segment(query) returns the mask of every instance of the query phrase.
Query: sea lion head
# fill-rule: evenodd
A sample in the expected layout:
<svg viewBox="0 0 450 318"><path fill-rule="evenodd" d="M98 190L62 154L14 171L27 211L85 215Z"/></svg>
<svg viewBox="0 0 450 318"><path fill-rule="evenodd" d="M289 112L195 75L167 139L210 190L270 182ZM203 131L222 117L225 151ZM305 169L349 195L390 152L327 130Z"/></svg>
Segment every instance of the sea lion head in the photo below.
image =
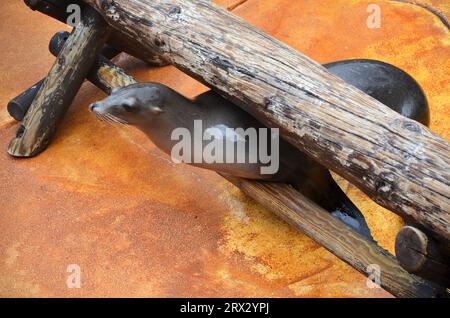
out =
<svg viewBox="0 0 450 318"><path fill-rule="evenodd" d="M110 95L102 100L93 103L89 106L90 110L94 112L99 119L112 123L128 124L138 126L147 124L157 116L164 112L163 108L165 93L165 89L163 85L156 83L138 83L123 87L113 89Z"/></svg>

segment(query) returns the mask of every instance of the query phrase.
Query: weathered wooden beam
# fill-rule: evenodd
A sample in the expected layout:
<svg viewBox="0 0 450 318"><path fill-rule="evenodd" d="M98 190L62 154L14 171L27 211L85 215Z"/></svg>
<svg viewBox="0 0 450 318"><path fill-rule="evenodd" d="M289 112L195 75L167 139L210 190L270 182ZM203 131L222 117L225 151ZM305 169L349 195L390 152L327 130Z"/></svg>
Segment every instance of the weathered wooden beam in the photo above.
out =
<svg viewBox="0 0 450 318"><path fill-rule="evenodd" d="M93 64L87 76L88 80L107 94L110 94L113 88L126 86L136 82L136 80L122 69L116 66L110 59L119 53L117 50L113 49L107 45L105 45L100 54L97 55ZM54 56L58 55L68 38L66 32L57 32L52 38L49 44L49 50Z"/></svg>
<svg viewBox="0 0 450 318"><path fill-rule="evenodd" d="M423 126L398 114L384 105L327 72L322 66L295 50L264 33L240 18L208 1L158 0L82 0L96 8L114 29L133 41L143 52L156 52L180 69L214 89L255 116L269 127L277 126L284 138L330 169L336 172L357 186L378 203L404 217L422 225L442 240L450 243L450 150L449 143Z"/></svg>
<svg viewBox="0 0 450 318"><path fill-rule="evenodd" d="M25 4L33 10L38 11L51 17L54 18L63 23L67 23L67 19L71 13L66 9L70 5L78 5L82 10L86 5L79 0L24 0ZM108 38L108 43L117 49L117 50L125 52L142 60L154 66L160 66L167 65L167 62L161 59L161 57L153 52L150 53L140 50L139 45L127 38L127 36L113 31Z"/></svg>
<svg viewBox="0 0 450 318"><path fill-rule="evenodd" d="M103 46L108 34L108 27L102 17L90 7L83 8L81 21L69 37L62 51L56 60L17 131L16 135L11 141L8 148L8 153L13 156L20 157L30 157L36 155L45 149L49 143L56 129L92 66L98 53Z"/></svg>
<svg viewBox="0 0 450 318"><path fill-rule="evenodd" d="M416 227L408 225L402 228L397 235L395 245L395 251L396 257L403 268L409 272L438 283L444 286L450 287L450 259L448 251L431 237Z"/></svg>
<svg viewBox="0 0 450 318"><path fill-rule="evenodd" d="M374 264L379 265L381 272L381 287L398 297L439 297L447 294L445 288L441 287L409 273L400 266L392 255L382 249L375 242L370 242L335 218L325 210L302 195L286 184L258 182L222 175L248 195L318 243L363 274L368 275L367 269L369 265ZM120 68L110 62L103 64L95 76L102 85L103 90L110 91L114 88L128 85L138 82Z"/></svg>
<svg viewBox="0 0 450 318"><path fill-rule="evenodd" d="M45 81L45 78L39 81L23 92L8 102L7 107L8 113L15 119L19 121L23 120L28 110L41 87ZM69 32L57 32L50 41L49 46L49 51L56 57L58 56L70 34ZM112 58L120 53L120 52L108 45L105 45L100 54L108 59ZM94 63L94 67L98 63ZM88 76L88 80L90 80L89 75Z"/></svg>

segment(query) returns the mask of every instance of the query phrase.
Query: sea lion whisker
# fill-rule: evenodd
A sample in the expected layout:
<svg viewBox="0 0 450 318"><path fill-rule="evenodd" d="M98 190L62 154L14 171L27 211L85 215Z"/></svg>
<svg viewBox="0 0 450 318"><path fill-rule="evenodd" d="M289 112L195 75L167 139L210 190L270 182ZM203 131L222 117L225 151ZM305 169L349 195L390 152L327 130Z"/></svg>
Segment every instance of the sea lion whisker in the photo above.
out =
<svg viewBox="0 0 450 318"><path fill-rule="evenodd" d="M120 124L125 125L129 123L125 120L118 118L117 119L119 123Z"/></svg>
<svg viewBox="0 0 450 318"><path fill-rule="evenodd" d="M95 112L95 116L98 117L96 118L102 121L104 121L104 119L100 114L96 113Z"/></svg>
<svg viewBox="0 0 450 318"><path fill-rule="evenodd" d="M99 118L103 121L111 125L115 124L114 123L108 116L105 115L107 114L99 114Z"/></svg>
<svg viewBox="0 0 450 318"><path fill-rule="evenodd" d="M110 124L114 125L117 123L109 116L105 116L105 117Z"/></svg>
<svg viewBox="0 0 450 318"><path fill-rule="evenodd" d="M128 123L127 121L123 119L113 115L110 115L119 123L124 124Z"/></svg>
<svg viewBox="0 0 450 318"><path fill-rule="evenodd" d="M129 123L125 120L111 114L107 114L108 116L109 117L115 122L119 124L127 124Z"/></svg>
<svg viewBox="0 0 450 318"><path fill-rule="evenodd" d="M100 114L96 113L95 114L97 118L98 119L102 121L104 121L103 115L102 117Z"/></svg>
<svg viewBox="0 0 450 318"><path fill-rule="evenodd" d="M96 113L96 117L100 120L104 122L106 122L106 120L103 115Z"/></svg>
<svg viewBox="0 0 450 318"><path fill-rule="evenodd" d="M108 113L108 114L105 115L114 123L122 124L122 121L121 123L120 119L113 115Z"/></svg>
<svg viewBox="0 0 450 318"><path fill-rule="evenodd" d="M109 122L111 122L112 124L113 121L109 114L107 112L106 114L102 114L103 118Z"/></svg>

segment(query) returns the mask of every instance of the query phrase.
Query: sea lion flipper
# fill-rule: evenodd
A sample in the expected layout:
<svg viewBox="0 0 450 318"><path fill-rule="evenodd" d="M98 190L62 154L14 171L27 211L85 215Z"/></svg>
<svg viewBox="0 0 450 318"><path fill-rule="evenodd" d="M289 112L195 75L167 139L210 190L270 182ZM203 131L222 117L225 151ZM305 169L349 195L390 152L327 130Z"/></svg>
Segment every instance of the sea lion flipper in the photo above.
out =
<svg viewBox="0 0 450 318"><path fill-rule="evenodd" d="M375 241L372 236L364 215L362 213L337 184L333 179L330 183L331 190L330 193L335 197L336 201L335 206L331 212L333 216L354 229L359 233L371 241Z"/></svg>
<svg viewBox="0 0 450 318"><path fill-rule="evenodd" d="M374 241L364 216L362 213L338 185L329 171L325 168L317 164L308 168L308 174L296 177L292 183L293 187L314 202L326 210L336 218L369 240Z"/></svg>

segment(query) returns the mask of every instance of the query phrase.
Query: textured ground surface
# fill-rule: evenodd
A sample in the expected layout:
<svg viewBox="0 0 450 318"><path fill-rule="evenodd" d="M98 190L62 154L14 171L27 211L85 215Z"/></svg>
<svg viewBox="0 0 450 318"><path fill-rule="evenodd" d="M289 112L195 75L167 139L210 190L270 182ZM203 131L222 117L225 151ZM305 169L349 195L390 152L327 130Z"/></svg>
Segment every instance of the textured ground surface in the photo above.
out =
<svg viewBox="0 0 450 318"><path fill-rule="evenodd" d="M297 232L243 195L235 188L213 173L186 166L175 165L139 133L130 128L111 127L97 120L86 110L89 103L104 96L100 91L88 83L83 85L52 145L36 159L15 160L7 156L5 149L18 124L9 118L5 110L8 100L44 76L54 60L47 50L48 41L54 32L65 29L63 25L29 9L20 1L0 1L0 292L0 296L263 296L382 297L391 295L381 290L368 290L363 276L303 235ZM356 0L255 0L239 1L227 0L220 3L265 31L322 63L351 58L373 58L394 64L410 73L423 87L428 97L432 113L431 129L450 139L450 32L437 16L421 6L393 1L378 1L382 10L382 25L380 29L369 29L366 25L368 1ZM377 240L392 252L395 233L401 224L397 217L374 204L354 187L345 182L340 183L365 214ZM188 96L194 96L206 89L171 67L153 69L130 57L123 55L116 61L141 80L163 82ZM68 264L78 264L81 269L81 289L66 288ZM430 0L422 2L450 16L449 0Z"/></svg>

